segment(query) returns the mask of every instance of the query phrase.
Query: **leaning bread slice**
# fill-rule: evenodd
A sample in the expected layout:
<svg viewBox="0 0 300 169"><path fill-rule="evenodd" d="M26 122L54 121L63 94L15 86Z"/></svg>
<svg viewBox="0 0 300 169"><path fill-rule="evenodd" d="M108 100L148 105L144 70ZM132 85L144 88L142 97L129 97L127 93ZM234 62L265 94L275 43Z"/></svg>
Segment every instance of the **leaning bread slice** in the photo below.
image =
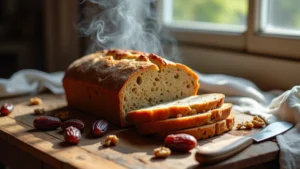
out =
<svg viewBox="0 0 300 169"><path fill-rule="evenodd" d="M225 103L219 108L215 108L217 109L210 110L204 113L201 113L189 116L174 118L169 119L165 120L149 122L145 123L138 123L136 126L137 130L142 134L146 135L147 134L159 133L164 132L174 131L183 129L196 127L217 122L225 119L229 116L231 111L232 105L231 103Z"/></svg>
<svg viewBox="0 0 300 169"><path fill-rule="evenodd" d="M233 115L228 116L226 119L215 123L202 126L198 127L191 128L182 130L172 131L174 132L160 133L159 136L161 137L165 137L166 135L173 134L178 134L182 133L189 134L195 137L197 140L204 139L218 135L219 135L233 129L235 119Z"/></svg>
<svg viewBox="0 0 300 169"><path fill-rule="evenodd" d="M177 100L165 103L159 104L158 105L140 109L132 111L127 113L127 115L126 119L131 123L135 124L149 122L153 121L166 120L166 119L174 117L192 115L198 113L206 112L206 111L221 107L224 101L225 95L223 94L215 93L211 93L213 94L208 94L198 95L192 96Z"/></svg>

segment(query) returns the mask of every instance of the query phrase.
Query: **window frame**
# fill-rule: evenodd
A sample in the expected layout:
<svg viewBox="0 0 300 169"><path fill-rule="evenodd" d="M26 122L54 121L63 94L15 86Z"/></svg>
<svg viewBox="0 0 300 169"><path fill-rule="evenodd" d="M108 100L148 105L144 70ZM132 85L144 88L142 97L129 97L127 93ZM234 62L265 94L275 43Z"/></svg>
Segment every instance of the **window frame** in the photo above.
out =
<svg viewBox="0 0 300 169"><path fill-rule="evenodd" d="M170 30L173 35L179 42L197 44L203 46L222 48L233 50L245 51L245 52L253 54L261 54L269 56L273 56L287 59L300 60L300 36L282 35L266 32L261 29L261 19L260 15L262 11L262 3L268 0L248 0L248 11L247 28L245 32L241 33L228 32L220 31L211 31L205 30L184 28L176 26L170 24L172 19L170 16L170 5L172 8L172 0L160 0L158 4L158 10L160 17L160 22L164 24ZM168 12L164 9L169 9Z"/></svg>

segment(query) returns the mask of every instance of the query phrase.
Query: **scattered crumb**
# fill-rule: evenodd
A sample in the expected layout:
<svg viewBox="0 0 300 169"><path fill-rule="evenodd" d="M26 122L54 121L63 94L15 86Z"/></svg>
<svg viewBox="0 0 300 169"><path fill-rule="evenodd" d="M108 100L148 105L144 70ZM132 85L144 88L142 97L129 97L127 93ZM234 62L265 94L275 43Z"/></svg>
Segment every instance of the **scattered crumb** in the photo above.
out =
<svg viewBox="0 0 300 169"><path fill-rule="evenodd" d="M159 147L153 150L154 157L155 156L157 158L166 158L171 154L171 150L169 148L165 147Z"/></svg>
<svg viewBox="0 0 300 169"><path fill-rule="evenodd" d="M53 115L63 121L68 120L70 117L71 113L67 111L61 111L63 112L58 112Z"/></svg>
<svg viewBox="0 0 300 169"><path fill-rule="evenodd" d="M43 115L45 113L45 109L43 108L36 108L38 109L34 109L34 114L37 115Z"/></svg>
<svg viewBox="0 0 300 169"><path fill-rule="evenodd" d="M238 131L230 133L236 136L244 136L249 134L249 132L247 131Z"/></svg>
<svg viewBox="0 0 300 169"><path fill-rule="evenodd" d="M116 135L109 135L107 136L106 137L105 142L105 146L109 147L108 146L116 145L118 143L119 139Z"/></svg>
<svg viewBox="0 0 300 169"><path fill-rule="evenodd" d="M42 99L38 98L39 97L36 97L32 98L29 100L31 106L32 105L39 105L43 103Z"/></svg>

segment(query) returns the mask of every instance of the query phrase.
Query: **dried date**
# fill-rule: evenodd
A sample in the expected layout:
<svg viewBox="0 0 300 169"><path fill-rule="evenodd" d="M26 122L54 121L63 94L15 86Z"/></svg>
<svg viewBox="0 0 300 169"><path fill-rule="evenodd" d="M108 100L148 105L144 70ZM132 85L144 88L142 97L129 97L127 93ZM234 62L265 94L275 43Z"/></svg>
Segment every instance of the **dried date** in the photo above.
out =
<svg viewBox="0 0 300 169"><path fill-rule="evenodd" d="M5 103L5 104L1 106L0 113L0 114L4 116L8 115L13 111L14 105L9 103Z"/></svg>
<svg viewBox="0 0 300 169"><path fill-rule="evenodd" d="M84 125L83 121L82 121L78 119L69 119L71 120L64 121L61 125L62 130L64 130L69 127L72 126L77 128L78 129L82 131L83 130L85 125Z"/></svg>
<svg viewBox="0 0 300 169"><path fill-rule="evenodd" d="M92 132L94 136L98 137L102 136L107 132L109 125L109 123L107 121L103 120L98 120L94 122L92 128Z"/></svg>
<svg viewBox="0 0 300 169"><path fill-rule="evenodd" d="M67 143L72 144L77 144L79 143L81 138L81 134L79 130L75 127L72 126L68 127L67 127L64 132L64 139Z"/></svg>
<svg viewBox="0 0 300 169"><path fill-rule="evenodd" d="M197 145L197 140L192 135L186 134L171 134L166 137L164 142L166 147L170 148L172 150L180 152L187 152L196 147Z"/></svg>
<svg viewBox="0 0 300 169"><path fill-rule="evenodd" d="M61 120L55 117L49 116L42 116L35 118L33 122L33 126L37 129L42 130L52 130L56 129L61 126Z"/></svg>

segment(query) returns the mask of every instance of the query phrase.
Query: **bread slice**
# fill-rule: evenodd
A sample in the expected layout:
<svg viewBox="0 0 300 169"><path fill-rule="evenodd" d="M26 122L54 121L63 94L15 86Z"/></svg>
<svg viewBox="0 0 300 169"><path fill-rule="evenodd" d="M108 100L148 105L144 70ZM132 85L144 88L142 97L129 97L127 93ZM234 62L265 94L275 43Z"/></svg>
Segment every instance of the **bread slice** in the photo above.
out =
<svg viewBox="0 0 300 169"><path fill-rule="evenodd" d="M178 134L182 133L189 134L195 137L197 140L204 139L218 135L219 135L233 129L234 124L235 120L234 116L232 114L224 120L211 124L206 125L192 128L181 130L174 131L165 133L161 133L160 132L159 137L163 138L167 135L172 134Z"/></svg>
<svg viewBox="0 0 300 169"><path fill-rule="evenodd" d="M63 86L65 90L66 98L69 106L76 108L88 113L91 113L119 126L128 126L125 119L127 112L142 108L147 107L197 94L199 86L197 74L185 65L169 61L154 54L150 54L142 52L130 50L118 50L105 50L90 54L75 61L68 68L63 79Z"/></svg>
<svg viewBox="0 0 300 169"><path fill-rule="evenodd" d="M217 109L210 110L204 113L201 113L189 116L181 117L177 118L173 118L165 120L151 122L143 123L139 123L135 126L139 132L140 133L144 135L156 133L173 131L178 130L195 127L202 126L202 125L214 123L218 121L226 119L230 114L232 106L232 104L230 103L225 103L219 108L215 108Z"/></svg>
<svg viewBox="0 0 300 169"><path fill-rule="evenodd" d="M221 107L224 101L225 95L223 94L215 93L211 93L213 94L208 94L198 95L187 97L186 98L173 101L156 105L157 106L153 106L132 111L127 113L127 117L126 119L131 123L137 124L140 123L150 122L162 120L165 120L169 118L181 116L193 115L193 114L205 112L213 109Z"/></svg>

